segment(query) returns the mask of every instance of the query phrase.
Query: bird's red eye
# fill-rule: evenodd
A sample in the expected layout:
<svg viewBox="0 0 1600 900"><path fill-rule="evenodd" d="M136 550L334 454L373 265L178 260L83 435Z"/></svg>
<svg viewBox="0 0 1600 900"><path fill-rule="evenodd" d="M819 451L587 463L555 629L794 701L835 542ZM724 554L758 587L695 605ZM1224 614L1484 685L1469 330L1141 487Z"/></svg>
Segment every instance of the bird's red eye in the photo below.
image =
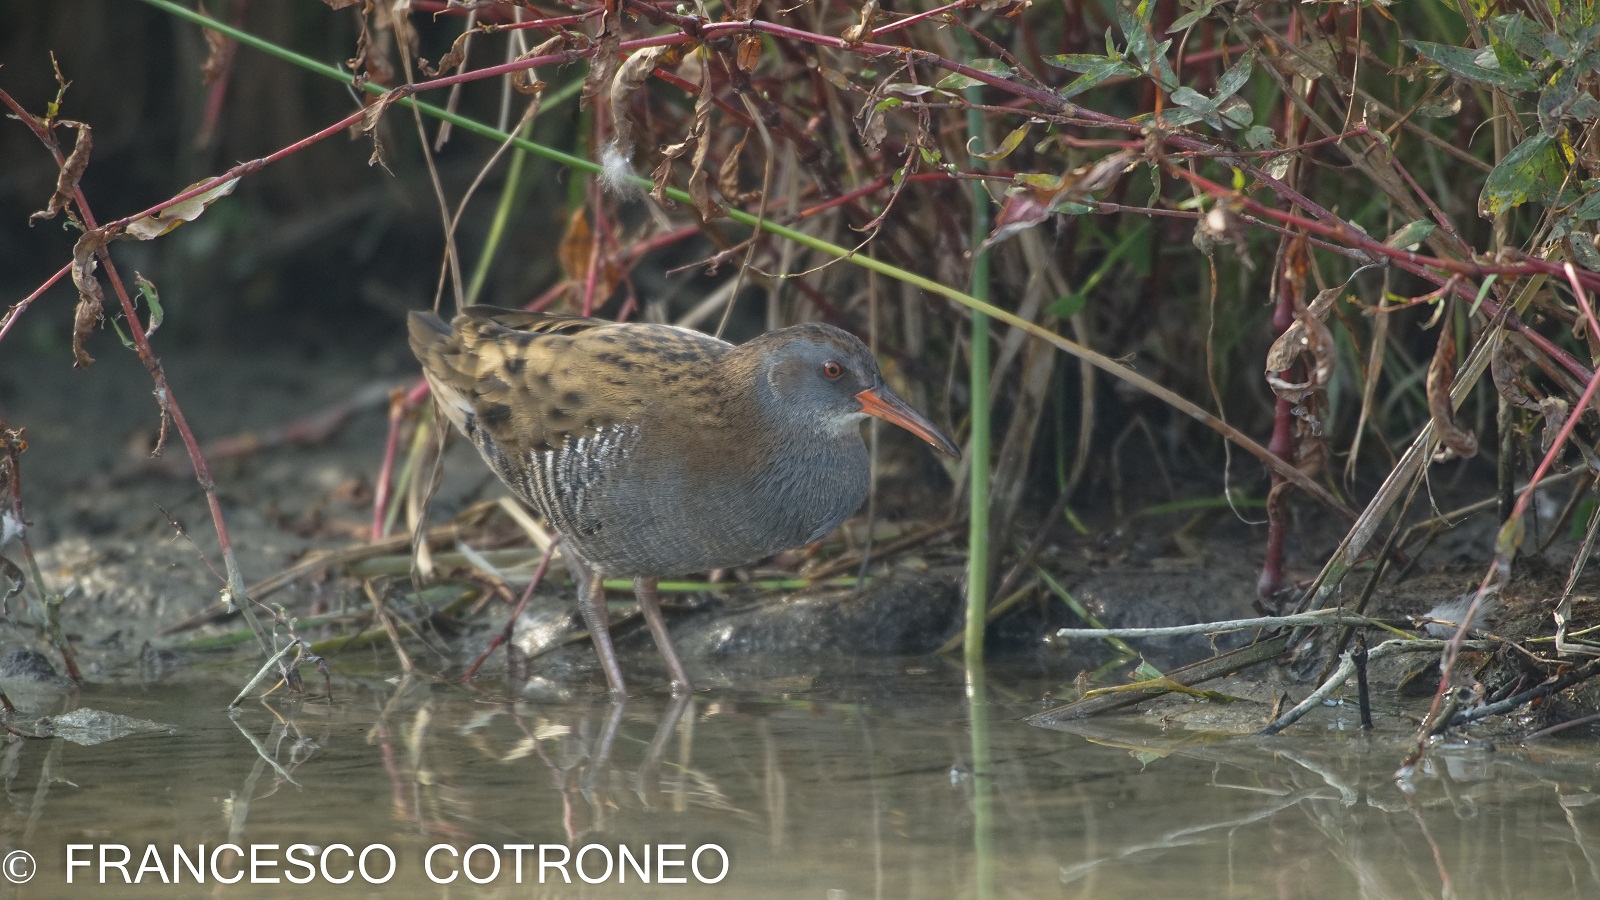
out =
<svg viewBox="0 0 1600 900"><path fill-rule="evenodd" d="M831 379L839 378L843 371L842 366L837 362L833 360L828 360L823 364L822 369L825 376Z"/></svg>

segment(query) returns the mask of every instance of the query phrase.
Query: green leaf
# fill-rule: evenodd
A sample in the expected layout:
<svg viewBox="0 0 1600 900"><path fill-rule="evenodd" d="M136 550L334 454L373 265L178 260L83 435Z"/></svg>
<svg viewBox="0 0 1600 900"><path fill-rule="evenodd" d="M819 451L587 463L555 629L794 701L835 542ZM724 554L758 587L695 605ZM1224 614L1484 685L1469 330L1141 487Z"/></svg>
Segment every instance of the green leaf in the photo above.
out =
<svg viewBox="0 0 1600 900"><path fill-rule="evenodd" d="M1140 663L1131 674L1130 677L1136 681L1147 681L1165 678L1165 674L1160 670L1146 661L1141 659Z"/></svg>
<svg viewBox="0 0 1600 900"><path fill-rule="evenodd" d="M1462 106L1462 100L1454 82L1448 82L1445 89L1420 102L1414 107L1416 115L1431 118L1443 118L1453 116L1459 113Z"/></svg>
<svg viewBox="0 0 1600 900"><path fill-rule="evenodd" d="M1536 80L1525 72L1520 74L1504 71L1492 50L1481 51L1418 40L1403 40L1401 43L1458 77L1478 84L1518 90L1532 90L1538 86Z"/></svg>
<svg viewBox="0 0 1600 900"><path fill-rule="evenodd" d="M970 87L981 86L986 83L975 78L959 73L950 73L935 84L938 89L952 91L964 90Z"/></svg>
<svg viewBox="0 0 1600 900"><path fill-rule="evenodd" d="M1589 270L1600 272L1600 251L1597 251L1592 241L1593 236L1585 233L1579 233L1573 235L1569 243L1574 260L1580 265Z"/></svg>
<svg viewBox="0 0 1600 900"><path fill-rule="evenodd" d="M1586 123L1600 118L1600 101L1586 93L1580 93L1568 112L1573 119L1581 123Z"/></svg>
<svg viewBox="0 0 1600 900"><path fill-rule="evenodd" d="M1014 71L1000 59L984 58L965 62L967 66L985 73L1007 79L1013 77ZM951 73L937 83L937 87L944 90L959 91L970 87L984 85L984 81L959 73Z"/></svg>
<svg viewBox="0 0 1600 900"><path fill-rule="evenodd" d="M1550 79L1540 94L1537 109L1541 130L1545 135L1553 137L1561 130L1563 118L1575 103L1578 96L1579 76L1591 68L1594 55L1588 55L1580 62L1565 66Z"/></svg>
<svg viewBox="0 0 1600 900"><path fill-rule="evenodd" d="M1520 66L1522 60L1540 60L1549 49L1546 43L1546 38L1558 38L1557 35L1547 33L1544 28L1522 13L1496 16L1485 20L1486 29L1491 39L1491 46L1495 45L1520 57L1516 64ZM1560 58L1568 58L1563 53Z"/></svg>
<svg viewBox="0 0 1600 900"><path fill-rule="evenodd" d="M1116 62L1121 62L1120 58L1114 54L1109 56L1104 56L1092 54L1061 54L1042 57L1045 62L1052 66L1079 73L1086 73L1100 68L1109 61ZM1134 74L1133 70L1129 66L1129 74Z"/></svg>
<svg viewBox="0 0 1600 900"><path fill-rule="evenodd" d="M1265 126L1256 125L1246 129L1243 135L1243 139L1248 147L1254 150L1259 150L1272 147L1275 143L1275 134L1271 129Z"/></svg>
<svg viewBox="0 0 1600 900"><path fill-rule="evenodd" d="M1173 33L1185 30L1206 16L1210 15L1216 0L1205 0L1201 3L1174 21L1166 33Z"/></svg>
<svg viewBox="0 0 1600 900"><path fill-rule="evenodd" d="M1583 181L1582 192L1575 206L1569 211L1574 217L1580 220L1591 220L1600 219L1600 179L1591 179Z"/></svg>
<svg viewBox="0 0 1600 900"><path fill-rule="evenodd" d="M1554 138L1537 132L1507 154L1488 176L1479 199L1479 214L1487 218L1528 202L1548 204L1556 200L1567 169L1566 160Z"/></svg>
<svg viewBox="0 0 1600 900"><path fill-rule="evenodd" d="M1142 70L1163 90L1170 92L1178 87L1177 77L1166 55L1172 44L1170 39L1156 46L1152 52L1143 55L1135 54L1142 66Z"/></svg>
<svg viewBox="0 0 1600 900"><path fill-rule="evenodd" d="M973 150L972 143L976 138L969 140L967 147L969 153L976 158L986 161L996 161L1004 158L1014 151L1021 143L1026 136L1031 127L1031 123L1024 123L1009 133L996 149L985 152Z"/></svg>
<svg viewBox="0 0 1600 900"><path fill-rule="evenodd" d="M1063 319L1069 318L1083 309L1088 299L1088 292L1078 291L1064 295L1054 302L1048 309L1051 314Z"/></svg>
<svg viewBox="0 0 1600 900"><path fill-rule="evenodd" d="M1404 226L1396 231L1384 242L1386 246L1408 251L1416 250L1438 227L1432 220L1416 220Z"/></svg>
<svg viewBox="0 0 1600 900"><path fill-rule="evenodd" d="M1086 72L1063 89L1060 95L1064 98L1070 98L1115 77L1128 77L1137 75L1138 71L1119 59L1101 57L1102 64Z"/></svg>
<svg viewBox="0 0 1600 900"><path fill-rule="evenodd" d="M1225 98L1219 105L1218 112L1221 125L1231 129L1241 129L1249 127L1253 122L1253 108L1239 96Z"/></svg>
<svg viewBox="0 0 1600 900"><path fill-rule="evenodd" d="M145 330L147 337L154 334L158 330L164 319L164 312L159 300L158 291L152 283L136 272L135 283L141 297L146 303L149 309L148 323Z"/></svg>
<svg viewBox="0 0 1600 900"><path fill-rule="evenodd" d="M1175 103L1181 106L1196 110L1215 111L1216 103L1190 87L1182 86L1171 93L1170 99Z"/></svg>
<svg viewBox="0 0 1600 900"><path fill-rule="evenodd" d="M1247 82L1252 73L1256 54L1253 49L1248 51L1232 66L1219 77L1214 99L1219 102L1238 92Z"/></svg>

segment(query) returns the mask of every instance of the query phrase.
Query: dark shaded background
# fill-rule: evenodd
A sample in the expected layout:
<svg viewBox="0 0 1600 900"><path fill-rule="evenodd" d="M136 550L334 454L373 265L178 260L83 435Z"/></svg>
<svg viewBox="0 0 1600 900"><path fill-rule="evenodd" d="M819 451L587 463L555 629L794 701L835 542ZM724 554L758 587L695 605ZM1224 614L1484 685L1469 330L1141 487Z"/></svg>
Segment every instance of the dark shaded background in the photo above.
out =
<svg viewBox="0 0 1600 900"><path fill-rule="evenodd" d="M369 139L330 138L243 180L233 195L198 220L153 243L116 242L111 250L127 278L136 270L157 284L167 315L157 347L201 342L215 349L289 349L305 353L367 353L396 346L404 310L432 305L444 233L409 111L397 109L383 126L388 171L367 165L373 147ZM200 29L145 4L126 0L80 0L72 3L24 3L9 9L0 37L0 85L32 112L41 113L57 91L49 60L53 51L70 86L60 116L92 125L95 148L81 185L100 222L139 211L241 161L268 155L356 109L350 88L242 46L236 53L213 136L198 144L209 98L200 70L209 53ZM4 121L0 131L0 288L8 305L25 296L68 261L77 232L62 226L65 216L28 226L28 215L44 206L57 177L55 163L29 130L17 121ZM566 173L533 161L523 177L524 193L482 299L506 305L528 301L559 276L551 250L563 224L555 219L568 187ZM255 33L332 65L353 54L359 26L356 9L333 12L316 2L212 3L210 11ZM64 280L30 309L0 353L22 344L68 363L74 289ZM437 158L448 192L456 199L495 148L490 141L458 131ZM498 195L499 171L481 187L458 235L470 268ZM570 102L542 113L537 137L570 148L578 110ZM467 85L461 109L493 122L498 108L499 85ZM438 58L452 34L419 17L424 57ZM122 350L107 333L90 350L95 356ZM57 136L69 150L75 133L59 128ZM442 91L425 98L442 103Z"/></svg>

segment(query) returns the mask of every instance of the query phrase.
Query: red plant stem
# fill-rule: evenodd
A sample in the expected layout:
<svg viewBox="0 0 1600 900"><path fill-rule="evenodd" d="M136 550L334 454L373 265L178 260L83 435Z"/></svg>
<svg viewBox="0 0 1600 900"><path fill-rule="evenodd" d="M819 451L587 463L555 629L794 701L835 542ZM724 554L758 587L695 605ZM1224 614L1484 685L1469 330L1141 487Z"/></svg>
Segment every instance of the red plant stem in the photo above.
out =
<svg viewBox="0 0 1600 900"><path fill-rule="evenodd" d="M63 277L70 273L72 263L69 263L49 278L29 295L10 308L0 326L0 340L1 342L15 323L34 301Z"/></svg>
<svg viewBox="0 0 1600 900"><path fill-rule="evenodd" d="M381 540L384 535L384 524L387 520L388 506L390 500L393 466L397 453L399 425L404 412L414 409L430 394L431 388L425 378L419 377L404 394L397 389L390 395L390 423L378 483L375 490L372 534L374 540Z"/></svg>
<svg viewBox="0 0 1600 900"><path fill-rule="evenodd" d="M947 5L915 14L875 29L874 34L879 35L902 29L921 21L931 18L948 14L983 2L983 0L958 0Z"/></svg>
<svg viewBox="0 0 1600 900"><path fill-rule="evenodd" d="M119 301L138 355L154 382L157 399L164 414L168 415L178 432L193 465L197 481L206 497L228 578L231 601L244 610L249 602L244 581L234 554L212 475L195 437L165 377L164 370L149 341L131 298L106 246L102 245L96 255ZM50 131L16 102L7 91L0 89L0 100L16 114L38 137L60 166L65 165L65 157ZM96 229L94 216L80 187L74 185L74 200L85 227L90 230ZM267 636L256 628L251 628L264 652L271 653ZM247 615L247 619L254 625L254 617Z"/></svg>
<svg viewBox="0 0 1600 900"><path fill-rule="evenodd" d="M560 535L556 535L544 552L532 576L530 583L521 596L503 629L490 642L484 651L469 667L460 680L464 682L472 680L493 651L511 640L515 623L522 613L530 600L534 590L538 587L546 573L560 539Z"/></svg>
<svg viewBox="0 0 1600 900"><path fill-rule="evenodd" d="M969 77L1085 124L1144 135L1148 126L1076 106L1050 90L1021 83L913 48L869 42L856 43L762 20L710 23L696 17L672 14L636 0L631 5L653 21L675 24L682 32L622 42L619 51L700 41L743 33L760 33L874 57L899 56L909 63L920 62ZM1317 225L1314 230L1332 240L1415 264L1478 277L1495 273L1512 276L1540 273L1559 277L1563 272L1557 264L1529 259L1518 265L1489 265L1425 256L1388 247L1358 231L1331 212L1259 168L1240 161L1238 167L1284 199L1312 215L1318 222L1274 210L1267 214L1295 225ZM550 64L573 62L595 54L596 46L520 60L393 88L376 102L386 103L420 92ZM131 221L205 192L231 178L245 175L345 129L361 119L365 112L354 114L267 157L247 163L138 214L108 224L107 230L119 230ZM1225 148L1180 131L1158 135L1164 142L1180 150L1240 159L1243 152ZM1600 290L1600 273L1579 272L1579 281L1591 290ZM1178 170L1173 173L1231 195L1235 194L1197 175ZM1418 271L1424 277L1437 282L1437 275Z"/></svg>
<svg viewBox="0 0 1600 900"><path fill-rule="evenodd" d="M1430 724L1434 724L1450 685L1453 669L1468 630L1497 576L1508 578L1511 559L1506 557L1516 551L1497 540L1495 557L1454 633L1441 656L1439 685L1414 745L1402 765L1402 772L1409 770L1421 758ZM1589 377L1584 391L1520 494L1503 528L1512 527L1526 514L1538 485L1563 451L1583 411L1589 408L1600 385L1600 371ZM1583 313L1591 336L1591 347L1600 347L1600 327L1587 292L1584 288L1571 261L1562 264L1566 278Z"/></svg>
<svg viewBox="0 0 1600 900"><path fill-rule="evenodd" d="M374 507L371 535L373 541L381 541L385 536L385 524L400 430L403 422L407 396L397 388L390 394L389 413L389 425L378 480L375 488Z"/></svg>
<svg viewBox="0 0 1600 900"><path fill-rule="evenodd" d="M1337 219L1335 225L1328 225L1266 206L1235 191L1180 167L1167 166L1168 172L1191 182L1214 196L1237 203L1258 215L1279 220L1291 226L1323 235L1344 245L1389 259L1396 267L1436 284L1450 286L1434 269L1481 279L1490 274L1520 276L1551 271L1557 274L1565 274L1560 265L1527 259L1523 265L1488 264L1421 256L1414 252L1390 247ZM1590 370L1542 335L1527 326L1511 311L1507 310L1505 323L1516 330L1580 379L1587 380L1591 374ZM1458 295L1470 301L1478 299L1470 285L1459 283L1450 288ZM1487 297L1482 300L1483 309L1491 316L1501 313L1503 306ZM1584 285L1584 272L1577 275L1580 284Z"/></svg>
<svg viewBox="0 0 1600 900"><path fill-rule="evenodd" d="M218 32L214 32L222 41L221 49L214 54L220 61L214 80L209 84L202 120L193 144L197 149L209 146L222 115L228 86L230 82L237 49L237 40ZM249 7L248 0L242 0L234 5L232 26L241 30Z"/></svg>

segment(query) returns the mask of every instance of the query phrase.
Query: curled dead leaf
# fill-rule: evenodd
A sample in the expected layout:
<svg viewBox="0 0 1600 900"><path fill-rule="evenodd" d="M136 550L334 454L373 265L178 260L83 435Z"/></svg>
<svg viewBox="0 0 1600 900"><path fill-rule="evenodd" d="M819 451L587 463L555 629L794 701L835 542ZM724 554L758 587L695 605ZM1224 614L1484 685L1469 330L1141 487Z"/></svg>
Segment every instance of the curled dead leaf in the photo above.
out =
<svg viewBox="0 0 1600 900"><path fill-rule="evenodd" d="M138 240L149 240L165 235L185 222L198 218L212 202L232 193L239 181L238 177L226 181L202 193L152 214L135 219L127 225L124 233ZM181 194L207 183L212 179L205 179L185 187Z"/></svg>
<svg viewBox="0 0 1600 900"><path fill-rule="evenodd" d="M1440 330L1440 336L1426 376L1426 398L1435 433L1444 447L1462 459L1476 455L1477 446L1474 434L1458 426L1454 420L1450 394L1455 374L1456 342L1452 325L1453 317L1447 316Z"/></svg>
<svg viewBox="0 0 1600 900"><path fill-rule="evenodd" d="M710 75L710 66L702 67L702 76L699 95L696 102L694 120L689 133L681 142L663 148L661 161L652 174L653 186L651 196L664 205L670 204L664 192L671 175L673 162L693 149L696 172L691 175L689 190L697 208L703 217L708 219L721 213L720 207L711 202L706 189L706 181L700 170L706 153L700 146L708 129L713 97ZM696 182L697 175L700 179L697 189Z"/></svg>
<svg viewBox="0 0 1600 900"><path fill-rule="evenodd" d="M868 0L862 7L858 23L845 29L842 35L843 39L853 45L858 45L871 39L874 33L873 24L879 8L878 0Z"/></svg>
<svg viewBox="0 0 1600 900"><path fill-rule="evenodd" d="M1564 425L1571 406L1565 399L1553 396L1534 397L1541 392L1523 375L1522 368L1528 362L1522 350L1509 341L1501 341L1491 359L1490 368L1493 382L1500 397L1511 406L1538 414L1544 421L1543 435L1540 444L1542 451L1548 452Z"/></svg>
<svg viewBox="0 0 1600 900"><path fill-rule="evenodd" d="M739 168L743 150L751 134L748 129L724 159L719 169L717 183L718 191L731 202L743 204L758 200L762 194L759 190L741 191L739 181Z"/></svg>
<svg viewBox="0 0 1600 900"><path fill-rule="evenodd" d="M1270 347L1264 363L1266 379L1276 395L1291 403L1301 403L1310 395L1323 392L1331 381L1337 362L1336 347L1332 333L1325 324L1327 314L1345 286L1341 285L1321 291L1308 306L1298 312L1295 319ZM1306 382L1293 382L1283 377L1304 354L1311 357Z"/></svg>
<svg viewBox="0 0 1600 900"><path fill-rule="evenodd" d="M601 31L596 40L597 48L590 60L590 66L581 90L581 106L586 107L611 87L619 66L620 32L616 26L616 16L606 15Z"/></svg>
<svg viewBox="0 0 1600 900"><path fill-rule="evenodd" d="M631 148L638 144L636 139L639 126L629 114L630 98L643 87L658 63L671 49L667 46L658 46L641 49L629 56L617 69L608 91L615 132L622 138L622 145L631 156Z"/></svg>
<svg viewBox="0 0 1600 900"><path fill-rule="evenodd" d="M466 62L472 36L477 32L472 29L468 29L457 36L448 52L439 61L436 66L431 66L427 59L419 58L418 62L421 69L430 77L437 77L451 70L461 66Z"/></svg>
<svg viewBox="0 0 1600 900"><path fill-rule="evenodd" d="M598 250L593 232L584 209L578 208L572 215L558 248L558 257L564 274L569 283L581 287L587 280L591 263ZM621 277L619 267L613 262L602 260L597 268L594 295L597 303L602 301L613 293Z"/></svg>
<svg viewBox="0 0 1600 900"><path fill-rule="evenodd" d="M742 36L738 42L736 58L738 68L742 71L747 73L754 72L760 61L762 42L759 36L751 34Z"/></svg>
<svg viewBox="0 0 1600 900"><path fill-rule="evenodd" d="M57 185L45 208L29 217L30 226L37 219L52 219L72 202L78 185L89 160L93 142L91 127L85 123L66 120L61 120L57 124L78 129L73 149L64 161L58 174Z"/></svg>
<svg viewBox="0 0 1600 900"><path fill-rule="evenodd" d="M1008 190L995 219L995 227L980 249L986 249L1022 231L1040 224L1070 204L1109 187L1137 162L1137 154L1130 150L1120 150L1092 163L1074 169L1061 176L1026 173L1015 176L1016 184Z"/></svg>
<svg viewBox="0 0 1600 900"><path fill-rule="evenodd" d="M97 266L95 256L108 240L105 230L95 229L84 233L75 244L71 275L81 297L76 308L72 344L76 368L85 368L95 360L84 348L84 344L103 318L104 296L102 287L94 273Z"/></svg>
<svg viewBox="0 0 1600 900"><path fill-rule="evenodd" d="M546 83L537 79L535 67L512 71L511 76L511 84L516 91L523 94L537 93L546 87ZM554 53L565 48L568 42L567 35L558 35L540 44L531 50L517 57L518 61L536 58Z"/></svg>
<svg viewBox="0 0 1600 900"><path fill-rule="evenodd" d="M219 81L227 70L230 59L236 45L235 41L216 29L204 28L202 32L208 48L208 56L201 69L203 82L207 87ZM202 12L206 12L202 6Z"/></svg>
<svg viewBox="0 0 1600 900"><path fill-rule="evenodd" d="M581 281L585 276L591 254L593 250L593 236L585 210L580 206L572 214L558 247L558 258L565 277L570 280Z"/></svg>

